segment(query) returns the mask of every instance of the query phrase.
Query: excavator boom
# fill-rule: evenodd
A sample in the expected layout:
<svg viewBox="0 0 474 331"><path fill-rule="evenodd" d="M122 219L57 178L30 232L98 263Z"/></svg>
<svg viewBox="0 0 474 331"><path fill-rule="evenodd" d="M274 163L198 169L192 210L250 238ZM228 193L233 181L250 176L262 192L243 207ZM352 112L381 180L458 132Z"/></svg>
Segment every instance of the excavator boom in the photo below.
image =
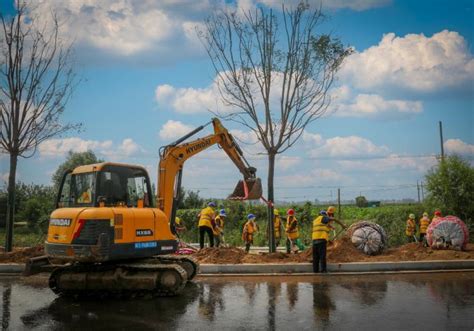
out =
<svg viewBox="0 0 474 331"><path fill-rule="evenodd" d="M181 184L182 171L184 162L193 156L216 144L220 146L239 170L243 176L243 180L239 181L229 199L247 200L250 199L260 199L262 192L261 180L256 177L256 168L250 166L244 157L242 151L233 137L217 118L213 118L211 122L197 128L176 141L160 149L160 161L158 169L158 176L159 180L158 184L157 205L165 214L170 216L170 222L174 221L176 210L176 205ZM213 123L214 133L204 137L188 142L183 142L201 130L210 123Z"/></svg>

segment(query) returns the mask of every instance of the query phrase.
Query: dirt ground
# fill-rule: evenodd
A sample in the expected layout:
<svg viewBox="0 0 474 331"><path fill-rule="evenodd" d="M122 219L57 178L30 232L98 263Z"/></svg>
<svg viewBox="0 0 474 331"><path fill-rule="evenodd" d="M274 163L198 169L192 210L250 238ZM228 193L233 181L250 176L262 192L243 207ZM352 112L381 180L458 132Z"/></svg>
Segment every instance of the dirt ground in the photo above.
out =
<svg viewBox="0 0 474 331"><path fill-rule="evenodd" d="M474 259L474 244L468 244L466 251L442 250L435 250L430 248L426 248L416 243L407 244L394 248L387 249L383 254L375 256L367 256L356 249L351 243L349 238L345 237L334 242L328 245L327 258L329 263L385 261L410 261ZM311 247L298 254L288 254L280 252L272 253L246 254L245 251L239 248L232 247L230 248L205 248L193 254L201 264L232 264L255 263L298 263L311 262L312 258ZM0 263L24 263L28 258L38 256L44 255L44 250L42 246L37 246L28 248L18 248L10 253L4 253L0 250Z"/></svg>
<svg viewBox="0 0 474 331"><path fill-rule="evenodd" d="M44 255L44 246L38 245L39 246L24 248L14 248L13 252L4 253L2 249L0 252L0 263L25 263L29 258Z"/></svg>
<svg viewBox="0 0 474 331"><path fill-rule="evenodd" d="M328 245L327 258L329 263L385 261L408 261L441 260L474 259L474 244L468 244L466 251L442 250L434 250L430 248L426 248L416 243L412 243L400 246L401 247L387 249L383 254L375 256L368 256L357 250L351 243L349 238L343 238ZM192 255L204 264L231 264L254 263L298 263L311 262L312 258L312 252L310 248L298 254L274 253L246 254L242 249L236 248L206 248Z"/></svg>

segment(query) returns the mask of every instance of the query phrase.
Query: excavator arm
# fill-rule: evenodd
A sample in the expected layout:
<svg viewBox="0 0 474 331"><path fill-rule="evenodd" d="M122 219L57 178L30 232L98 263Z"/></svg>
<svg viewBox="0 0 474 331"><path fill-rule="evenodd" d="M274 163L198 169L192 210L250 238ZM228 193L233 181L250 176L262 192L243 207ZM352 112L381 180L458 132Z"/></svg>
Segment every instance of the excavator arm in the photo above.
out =
<svg viewBox="0 0 474 331"><path fill-rule="evenodd" d="M197 154L216 144L221 147L239 170L243 176L243 180L239 181L233 193L228 197L231 199L259 199L262 194L262 187L260 179L256 177L256 168L250 166L244 157L241 149L235 141L233 137L217 118L213 118L211 122L197 128L171 144L164 146L160 149L160 160L158 170L158 180L157 207L164 211L164 213L170 217L170 224L174 224L176 212L176 205L179 198L183 166L185 161ZM212 122L214 133L204 137L188 142L183 142L200 131Z"/></svg>

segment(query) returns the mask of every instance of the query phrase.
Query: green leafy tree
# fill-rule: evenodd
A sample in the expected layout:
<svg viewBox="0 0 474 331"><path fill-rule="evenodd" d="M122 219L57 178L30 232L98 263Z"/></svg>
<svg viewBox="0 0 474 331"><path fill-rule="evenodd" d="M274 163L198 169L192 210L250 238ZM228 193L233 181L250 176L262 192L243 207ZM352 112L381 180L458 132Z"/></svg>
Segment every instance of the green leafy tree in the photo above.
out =
<svg viewBox="0 0 474 331"><path fill-rule="evenodd" d="M356 203L357 207L362 208L368 207L368 202L365 196L359 196L355 198Z"/></svg>
<svg viewBox="0 0 474 331"><path fill-rule="evenodd" d="M103 160L98 158L93 151L89 150L85 152L75 152L69 151L68 155L65 161L61 164L60 164L58 168L53 175L52 178L54 185L54 189L57 191L59 188L62 179L65 172L70 169L73 169L78 166L103 162Z"/></svg>
<svg viewBox="0 0 474 331"><path fill-rule="evenodd" d="M191 190L186 192L186 196L183 201L183 207L187 209L200 208L202 207L204 203L204 199L199 196L199 190L197 191L191 191Z"/></svg>
<svg viewBox="0 0 474 331"><path fill-rule="evenodd" d="M453 214L459 217L466 222L472 227L472 218L474 214L474 168L464 159L459 156L453 155L446 158L428 172L426 176L426 186L428 193L427 201L433 207L442 209L444 213Z"/></svg>

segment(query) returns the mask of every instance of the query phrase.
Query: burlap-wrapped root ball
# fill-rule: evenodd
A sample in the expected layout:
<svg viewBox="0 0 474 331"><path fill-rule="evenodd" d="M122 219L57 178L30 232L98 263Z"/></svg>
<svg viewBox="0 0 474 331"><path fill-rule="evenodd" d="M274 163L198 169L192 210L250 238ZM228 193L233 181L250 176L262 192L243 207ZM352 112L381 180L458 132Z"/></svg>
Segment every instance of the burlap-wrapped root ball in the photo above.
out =
<svg viewBox="0 0 474 331"><path fill-rule="evenodd" d="M446 216L434 220L428 227L426 236L429 246L433 248L443 249L447 248L458 249L465 249L467 244L469 241L469 232L465 223L457 217L453 216Z"/></svg>
<svg viewBox="0 0 474 331"><path fill-rule="evenodd" d="M361 251L367 255L375 255L381 253L387 245L388 239L385 230L379 225L375 223L367 221L360 221L355 223L350 226L347 232L353 244L357 249Z"/></svg>

